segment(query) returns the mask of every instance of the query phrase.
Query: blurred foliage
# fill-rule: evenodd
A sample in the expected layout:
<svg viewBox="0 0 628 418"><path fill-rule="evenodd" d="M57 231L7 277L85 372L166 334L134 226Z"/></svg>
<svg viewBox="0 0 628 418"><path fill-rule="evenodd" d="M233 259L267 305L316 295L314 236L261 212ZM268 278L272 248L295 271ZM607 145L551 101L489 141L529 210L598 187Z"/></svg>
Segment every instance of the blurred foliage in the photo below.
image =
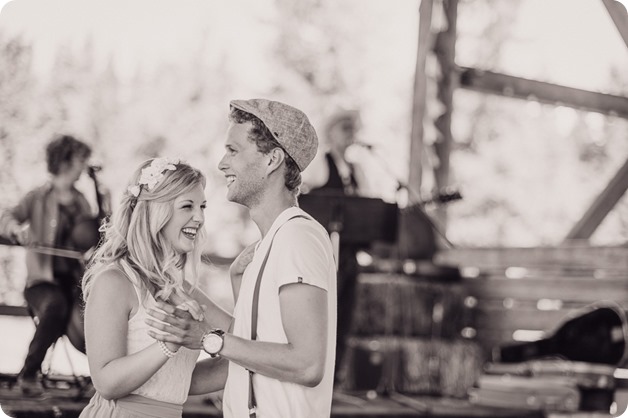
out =
<svg viewBox="0 0 628 418"><path fill-rule="evenodd" d="M206 251L230 258L259 235L243 208L225 201L225 181L216 167L222 154L230 98L271 97L304 108L321 134L325 117L338 107L355 107L362 113L361 141L374 144L383 158L365 157L367 174L386 201L396 198L396 178L404 180L408 172L408 156L419 1L308 0L304 1L275 0L256 5L237 0L236 5L252 6L229 11L225 5L197 4L206 26L199 30L201 37L176 58L165 54L161 62L142 61L139 55L133 71L121 72L123 58L111 51L103 63L102 44L88 36L57 45L52 62L44 73L34 66L32 43L0 28L0 190L4 198L2 207L10 206L29 189L45 180L44 146L55 133L73 133L92 145L95 160L103 165L100 181L112 191L114 208L133 168L142 160L158 154L179 156L202 169L208 177L206 222L209 238ZM451 180L463 193L463 200L449 205L448 236L459 246L557 245L628 156L628 121L566 108L456 90L452 128L455 143L451 158ZM511 0L460 0L458 22L457 63L502 71L515 43L522 43L520 32L513 33L523 2ZM594 243L625 243L628 236L628 201L624 197L593 238ZM425 143L432 146L436 136L431 122L439 111L433 77L428 88L428 110ZM628 94L628 72L616 66L608 71L608 84ZM431 152L425 159L425 189L431 188L429 172L439 163ZM13 274L15 267L0 251L0 262L5 276ZM434 27L442 23L442 16L434 15ZM223 13L212 13L212 7L224 7ZM240 35L245 27L256 36ZM428 71L435 65L428 60Z"/></svg>

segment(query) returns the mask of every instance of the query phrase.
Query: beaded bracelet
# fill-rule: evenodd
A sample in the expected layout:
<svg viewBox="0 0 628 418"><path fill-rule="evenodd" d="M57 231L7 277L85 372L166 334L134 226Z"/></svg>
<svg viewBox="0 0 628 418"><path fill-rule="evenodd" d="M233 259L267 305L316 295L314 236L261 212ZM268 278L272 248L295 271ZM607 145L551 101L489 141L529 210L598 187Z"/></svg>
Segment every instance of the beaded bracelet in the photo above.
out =
<svg viewBox="0 0 628 418"><path fill-rule="evenodd" d="M175 356L177 352L175 351L170 350L163 341L159 340L158 339L157 343L163 353L166 357L171 358Z"/></svg>

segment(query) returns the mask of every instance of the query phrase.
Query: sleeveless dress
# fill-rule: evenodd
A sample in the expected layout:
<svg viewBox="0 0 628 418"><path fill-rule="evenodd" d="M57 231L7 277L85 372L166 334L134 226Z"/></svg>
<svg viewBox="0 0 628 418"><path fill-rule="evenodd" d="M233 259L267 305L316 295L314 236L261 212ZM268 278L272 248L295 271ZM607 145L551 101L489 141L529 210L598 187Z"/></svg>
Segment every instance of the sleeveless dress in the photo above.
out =
<svg viewBox="0 0 628 418"><path fill-rule="evenodd" d="M79 418L180 418L182 414L182 405L187 399L190 386L192 373L200 352L199 350L191 350L181 346L175 356L171 358L146 382L127 396L113 400L106 400L96 392L81 414ZM138 286L134 283L134 288L139 302L138 311L128 320L127 345L127 354L133 354L156 342L147 333L149 327L144 321L148 316L146 310L157 303L150 294L143 301Z"/></svg>

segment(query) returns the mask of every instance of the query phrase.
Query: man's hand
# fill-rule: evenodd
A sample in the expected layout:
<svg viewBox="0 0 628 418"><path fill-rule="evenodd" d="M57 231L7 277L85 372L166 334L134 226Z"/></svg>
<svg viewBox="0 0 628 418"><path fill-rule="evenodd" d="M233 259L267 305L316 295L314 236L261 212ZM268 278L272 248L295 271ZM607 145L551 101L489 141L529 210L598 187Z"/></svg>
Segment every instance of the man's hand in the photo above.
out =
<svg viewBox="0 0 628 418"><path fill-rule="evenodd" d="M166 302L158 301L157 306L158 309L152 308L147 311L151 318L147 318L146 322L151 328L147 333L154 339L179 345L184 346L190 349L201 349L201 338L211 328L204 322L195 320L189 312L176 307Z"/></svg>
<svg viewBox="0 0 628 418"><path fill-rule="evenodd" d="M16 224L11 234L14 238L18 244L25 246L32 244L31 240L30 231L29 225L18 225Z"/></svg>
<svg viewBox="0 0 628 418"><path fill-rule="evenodd" d="M204 321L204 311L205 307L201 307L197 301L192 298L182 290L174 290L168 299L168 302L173 305L177 308L181 310L189 312L193 318L198 321Z"/></svg>

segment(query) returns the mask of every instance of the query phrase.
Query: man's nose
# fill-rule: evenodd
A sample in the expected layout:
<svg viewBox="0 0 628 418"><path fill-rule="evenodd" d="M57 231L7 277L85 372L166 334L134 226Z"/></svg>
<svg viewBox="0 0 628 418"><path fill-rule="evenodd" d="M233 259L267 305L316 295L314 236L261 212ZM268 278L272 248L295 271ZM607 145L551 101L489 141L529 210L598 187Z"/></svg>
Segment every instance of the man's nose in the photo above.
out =
<svg viewBox="0 0 628 418"><path fill-rule="evenodd" d="M222 171L226 170L227 169L227 165L226 160L227 155L225 154L221 159L218 164L218 169Z"/></svg>

